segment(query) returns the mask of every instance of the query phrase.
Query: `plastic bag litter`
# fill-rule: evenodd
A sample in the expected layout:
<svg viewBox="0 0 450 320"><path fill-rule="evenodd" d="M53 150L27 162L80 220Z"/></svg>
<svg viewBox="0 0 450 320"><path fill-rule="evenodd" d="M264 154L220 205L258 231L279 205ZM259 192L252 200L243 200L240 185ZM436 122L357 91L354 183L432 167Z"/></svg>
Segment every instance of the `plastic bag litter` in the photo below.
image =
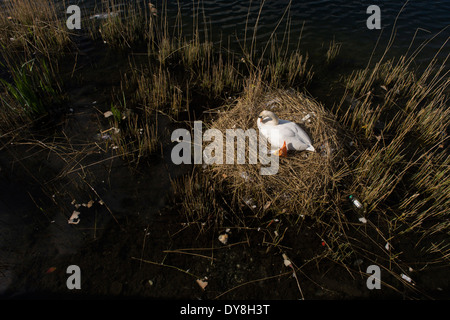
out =
<svg viewBox="0 0 450 320"><path fill-rule="evenodd" d="M109 13L103 13L97 14L90 16L90 19L108 19L110 17L114 17L118 15L118 12L113 12Z"/></svg>
<svg viewBox="0 0 450 320"><path fill-rule="evenodd" d="M73 211L72 215L71 216L68 221L69 224L78 224L80 221L80 217L79 219L80 212L77 211Z"/></svg>

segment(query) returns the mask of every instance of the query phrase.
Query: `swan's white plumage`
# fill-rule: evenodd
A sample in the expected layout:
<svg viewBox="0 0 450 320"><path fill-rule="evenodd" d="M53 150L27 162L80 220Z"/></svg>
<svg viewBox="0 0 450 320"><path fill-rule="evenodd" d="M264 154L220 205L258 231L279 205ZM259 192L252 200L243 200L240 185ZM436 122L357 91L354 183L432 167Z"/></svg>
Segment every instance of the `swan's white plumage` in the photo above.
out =
<svg viewBox="0 0 450 320"><path fill-rule="evenodd" d="M315 150L309 137L306 132L295 123L287 120L280 120L273 112L265 110L261 112L258 118L257 123L258 128L263 136L269 141L272 147L279 149L283 147L285 141L287 150L294 150L301 151L305 150L314 152Z"/></svg>

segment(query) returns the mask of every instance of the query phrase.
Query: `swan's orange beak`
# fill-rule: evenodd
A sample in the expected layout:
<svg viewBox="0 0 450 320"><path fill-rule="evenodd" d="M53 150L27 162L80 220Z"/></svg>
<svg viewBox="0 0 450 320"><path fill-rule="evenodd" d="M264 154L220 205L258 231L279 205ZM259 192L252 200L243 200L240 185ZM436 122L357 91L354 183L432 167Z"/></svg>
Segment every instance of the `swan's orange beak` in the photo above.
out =
<svg viewBox="0 0 450 320"><path fill-rule="evenodd" d="M279 157L287 157L287 150L286 143L284 140L284 143L282 147L282 148L279 149L278 154Z"/></svg>

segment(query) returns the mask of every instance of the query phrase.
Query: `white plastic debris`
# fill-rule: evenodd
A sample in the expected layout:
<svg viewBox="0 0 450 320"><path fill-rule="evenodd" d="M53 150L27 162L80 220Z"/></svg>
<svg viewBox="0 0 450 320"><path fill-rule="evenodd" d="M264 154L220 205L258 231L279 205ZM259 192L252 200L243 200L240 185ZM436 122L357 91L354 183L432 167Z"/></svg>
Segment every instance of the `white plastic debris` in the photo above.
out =
<svg viewBox="0 0 450 320"><path fill-rule="evenodd" d="M110 17L114 17L118 15L118 12L113 12L109 13L103 13L97 14L90 16L90 19L106 19Z"/></svg>
<svg viewBox="0 0 450 320"><path fill-rule="evenodd" d="M94 203L93 199L92 201L91 199L86 205L87 208L91 208Z"/></svg>
<svg viewBox="0 0 450 320"><path fill-rule="evenodd" d="M107 111L103 114L105 118L107 118L113 116L113 115L112 111Z"/></svg>
<svg viewBox="0 0 450 320"><path fill-rule="evenodd" d="M401 276L402 279L406 280L406 281L411 283L412 281L412 279L408 276L402 273Z"/></svg>
<svg viewBox="0 0 450 320"><path fill-rule="evenodd" d="M203 280L201 279L197 279L196 281L199 286L204 290L205 290L205 289L208 284L207 280L206 282L205 280L208 278L204 278Z"/></svg>
<svg viewBox="0 0 450 320"><path fill-rule="evenodd" d="M282 256L284 260L284 264L286 267L290 267L292 264L292 263L289 259L286 254L283 253Z"/></svg>
<svg viewBox="0 0 450 320"><path fill-rule="evenodd" d="M358 219L361 223L365 223L363 224L367 223L367 219L363 218L365 217L361 217Z"/></svg>
<svg viewBox="0 0 450 320"><path fill-rule="evenodd" d="M80 217L79 219L80 212L77 211L73 211L72 215L71 216L68 221L69 224L78 224L80 221Z"/></svg>
<svg viewBox="0 0 450 320"><path fill-rule="evenodd" d="M228 240L228 234L221 234L220 236L219 234L218 240L223 244L227 244Z"/></svg>
<svg viewBox="0 0 450 320"><path fill-rule="evenodd" d="M308 121L306 120L310 119L311 115L309 114L308 114L302 118L302 121Z"/></svg>

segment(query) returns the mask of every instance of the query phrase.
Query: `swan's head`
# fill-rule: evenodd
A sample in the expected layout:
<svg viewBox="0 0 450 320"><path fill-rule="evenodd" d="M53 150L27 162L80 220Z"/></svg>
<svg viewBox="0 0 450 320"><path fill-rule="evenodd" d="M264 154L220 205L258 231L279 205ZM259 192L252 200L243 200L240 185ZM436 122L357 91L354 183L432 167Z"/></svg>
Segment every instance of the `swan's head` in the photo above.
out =
<svg viewBox="0 0 450 320"><path fill-rule="evenodd" d="M273 125L278 125L279 119L273 112L265 110L261 112L258 117L258 122L262 124Z"/></svg>

